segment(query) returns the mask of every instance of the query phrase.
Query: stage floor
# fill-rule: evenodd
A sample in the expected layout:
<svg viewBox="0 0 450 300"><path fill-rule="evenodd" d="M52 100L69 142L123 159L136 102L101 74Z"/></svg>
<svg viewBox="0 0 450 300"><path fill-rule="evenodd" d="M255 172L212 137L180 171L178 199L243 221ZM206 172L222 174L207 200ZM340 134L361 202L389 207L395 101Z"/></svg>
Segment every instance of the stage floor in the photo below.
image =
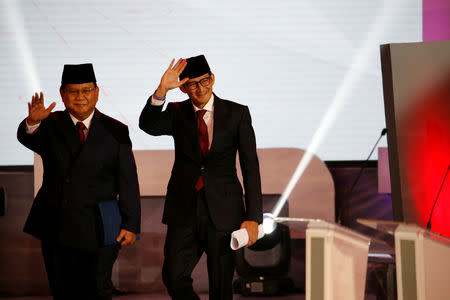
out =
<svg viewBox="0 0 450 300"><path fill-rule="evenodd" d="M116 300L146 300L150 299L155 300L170 300L169 296L165 294L142 294L138 295L114 296L113 299ZM305 300L305 295L296 294L291 294L293 295L274 297L260 297L262 296L254 297L245 297L241 295L236 295L232 298L235 300L260 300L265 298L269 298L273 300ZM0 298L7 300L52 300L52 297L16 297L14 298ZM208 294L202 294L198 296L200 296L201 300L208 300ZM373 300L369 298L365 300ZM375 298L372 299L375 300Z"/></svg>
<svg viewBox="0 0 450 300"><path fill-rule="evenodd" d="M155 300L170 300L169 296L165 294L135 294L137 295L114 296L113 299L116 300L146 300L150 299ZM232 300L259 300L263 299L280 300L302 300L306 299L304 294L290 294L292 295L269 297L264 297L260 296L256 297L245 297L241 295L235 295ZM52 297L5 297L7 298L0 297L3 300L52 300ZM372 295L366 295L365 300L376 300L376 296ZM208 300L208 294L200 294L201 300Z"/></svg>

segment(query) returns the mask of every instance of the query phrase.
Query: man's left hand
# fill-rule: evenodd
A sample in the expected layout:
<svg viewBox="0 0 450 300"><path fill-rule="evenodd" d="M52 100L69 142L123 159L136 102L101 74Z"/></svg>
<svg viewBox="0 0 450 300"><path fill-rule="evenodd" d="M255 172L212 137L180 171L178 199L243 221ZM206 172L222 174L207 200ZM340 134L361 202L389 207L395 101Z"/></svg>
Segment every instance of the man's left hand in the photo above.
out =
<svg viewBox="0 0 450 300"><path fill-rule="evenodd" d="M136 234L130 231L123 229L121 229L121 230L118 237L116 239L117 242L121 242L121 247L133 244L136 240ZM123 238L123 242L122 240Z"/></svg>
<svg viewBox="0 0 450 300"><path fill-rule="evenodd" d="M258 223L254 221L244 221L241 225L240 229L244 228L247 230L249 238L249 240L246 246L247 247L251 246L253 244L257 241L258 235Z"/></svg>

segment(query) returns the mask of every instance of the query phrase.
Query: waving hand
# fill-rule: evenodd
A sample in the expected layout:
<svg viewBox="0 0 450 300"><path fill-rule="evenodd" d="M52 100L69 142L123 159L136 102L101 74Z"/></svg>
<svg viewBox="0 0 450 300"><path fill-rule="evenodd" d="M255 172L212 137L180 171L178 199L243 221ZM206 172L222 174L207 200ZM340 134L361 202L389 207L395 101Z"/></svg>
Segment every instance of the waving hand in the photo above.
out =
<svg viewBox="0 0 450 300"><path fill-rule="evenodd" d="M45 109L44 102L44 97L42 92L39 93L41 94L36 93L32 96L32 100L28 104L28 111L27 124L31 126L37 124L41 121L48 117L51 112L56 105L56 103L55 102L51 103L49 107Z"/></svg>
<svg viewBox="0 0 450 300"><path fill-rule="evenodd" d="M162 76L160 84L157 89L156 94L159 97L165 97L166 93L170 90L179 87L189 80L189 78L186 78L180 81L178 79L179 75L183 72L187 64L186 59L179 59L174 66L175 59L173 59L170 64L168 68Z"/></svg>

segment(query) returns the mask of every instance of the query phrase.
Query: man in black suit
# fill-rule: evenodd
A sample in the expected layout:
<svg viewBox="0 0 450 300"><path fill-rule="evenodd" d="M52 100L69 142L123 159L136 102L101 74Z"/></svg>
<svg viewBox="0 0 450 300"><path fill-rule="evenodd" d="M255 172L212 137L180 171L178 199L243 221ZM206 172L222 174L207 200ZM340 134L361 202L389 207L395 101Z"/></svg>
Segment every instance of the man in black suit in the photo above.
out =
<svg viewBox="0 0 450 300"><path fill-rule="evenodd" d="M43 92L34 94L28 104L29 112L27 119L23 120L18 129L18 141L41 156L44 169L43 183L34 201L23 231L41 240L43 257L52 293L55 299L111 299L110 275L120 247L133 244L140 229L140 204L139 189L136 168L127 126L103 114L95 109L99 93L92 64L64 65L60 93L67 110L50 113L57 104L53 103L45 109ZM100 217L99 202L118 200L122 223L117 245L103 246L103 225Z"/></svg>
<svg viewBox="0 0 450 300"><path fill-rule="evenodd" d="M248 107L217 97L212 91L215 79L204 56L200 56L178 60L174 66L174 59L164 74L156 91L148 100L140 116L139 127L150 135L172 135L175 143L175 159L168 187L163 215L163 223L168 225L164 251L163 280L172 299L193 299L197 297L193 291L191 274L203 252L207 254L210 299L232 299L232 281L234 270L234 254L230 247L230 233L240 228L246 228L249 235L248 247L257 240L258 224L262 222L262 205L260 177L255 138ZM178 87L189 96L188 100L168 104L166 111L161 111L167 91ZM236 171L236 155L238 151L244 182L245 193L244 202L242 190Z"/></svg>

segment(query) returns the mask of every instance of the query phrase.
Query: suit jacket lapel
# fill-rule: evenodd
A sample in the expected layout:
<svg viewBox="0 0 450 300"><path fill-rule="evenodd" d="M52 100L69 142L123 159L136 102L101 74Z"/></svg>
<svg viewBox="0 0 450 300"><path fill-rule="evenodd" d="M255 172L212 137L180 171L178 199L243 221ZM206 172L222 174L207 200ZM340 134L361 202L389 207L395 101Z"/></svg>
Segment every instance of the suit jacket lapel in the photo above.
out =
<svg viewBox="0 0 450 300"><path fill-rule="evenodd" d="M196 117L193 106L191 100L187 100L180 103L180 110L183 115L184 127L182 131L182 136L185 140L185 145L191 145L188 147L184 147L185 154L187 154L200 164L202 157L201 150L199 142L198 133L198 127Z"/></svg>
<svg viewBox="0 0 450 300"><path fill-rule="evenodd" d="M99 131L101 131L102 124L100 120L101 118L101 113L96 109L95 109L93 118L92 119L88 133L85 146L86 145L87 145L90 140L91 142L99 137Z"/></svg>
<svg viewBox="0 0 450 300"><path fill-rule="evenodd" d="M224 108L223 103L220 98L215 95L214 96L214 111L213 116L214 120L213 125L213 137L212 142L208 156L208 157L213 154L216 148L217 144L217 139L216 137L220 135L220 132L226 128L225 106Z"/></svg>
<svg viewBox="0 0 450 300"><path fill-rule="evenodd" d="M101 143L101 141L103 136L102 132L104 128L101 121L102 114L96 109L95 109L93 118L92 119L86 140L86 141L81 150L79 157L80 157L85 153L92 153L91 151L95 145L96 144Z"/></svg>
<svg viewBox="0 0 450 300"><path fill-rule="evenodd" d="M78 133L68 112L66 111L61 113L61 117L57 121L57 125L56 130L70 152L73 159L78 155L80 147L80 141Z"/></svg>

